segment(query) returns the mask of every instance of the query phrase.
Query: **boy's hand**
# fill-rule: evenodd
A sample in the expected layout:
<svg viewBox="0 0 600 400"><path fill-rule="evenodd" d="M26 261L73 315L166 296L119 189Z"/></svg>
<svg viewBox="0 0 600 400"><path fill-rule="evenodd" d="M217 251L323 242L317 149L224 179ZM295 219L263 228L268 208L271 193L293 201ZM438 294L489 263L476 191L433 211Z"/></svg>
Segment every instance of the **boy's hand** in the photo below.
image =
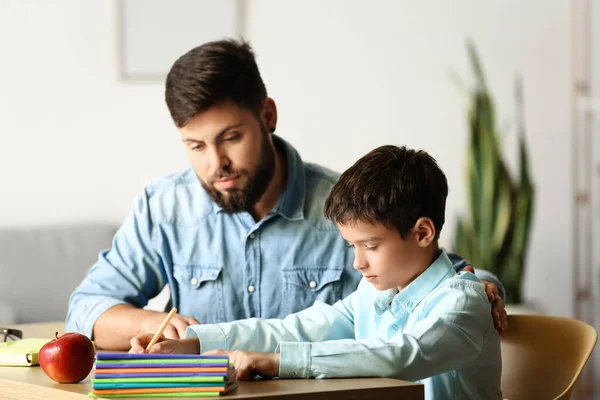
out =
<svg viewBox="0 0 600 400"><path fill-rule="evenodd" d="M163 335L148 351L148 353L157 354L157 353L168 354L199 354L200 345L198 338L174 339L166 339ZM154 335L150 333L135 336L130 340L131 348L128 353L145 353L146 346L150 343Z"/></svg>
<svg viewBox="0 0 600 400"><path fill-rule="evenodd" d="M217 350L214 350L203 353L203 355L220 355L229 356L230 364L233 364L236 370L237 380L252 380L258 375L265 377L275 377L279 375L280 354L276 353L268 353L252 352L237 350L233 351Z"/></svg>
<svg viewBox="0 0 600 400"><path fill-rule="evenodd" d="M507 313L505 309L505 304L503 300L499 295L497 286L493 283L483 280L481 281L484 285L488 299L492 305L491 313L493 318L495 327L501 335L503 333L508 329ZM474 274L474 268L471 266L466 266L462 271L468 271Z"/></svg>

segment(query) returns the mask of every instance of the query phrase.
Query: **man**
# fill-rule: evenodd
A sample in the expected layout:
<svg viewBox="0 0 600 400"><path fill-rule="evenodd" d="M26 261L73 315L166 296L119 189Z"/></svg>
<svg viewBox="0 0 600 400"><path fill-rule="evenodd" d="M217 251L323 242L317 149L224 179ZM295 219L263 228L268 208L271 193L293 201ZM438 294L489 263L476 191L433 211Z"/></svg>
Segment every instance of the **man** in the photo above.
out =
<svg viewBox="0 0 600 400"><path fill-rule="evenodd" d="M165 317L164 313L140 309L169 283L172 303L180 311L163 333L168 338L183 337L189 324L221 322L253 317L278 318L311 306L316 299L331 304L354 291L362 275L352 268L353 254L339 234L334 224L323 217L323 204L339 174L317 165L304 163L294 148L274 133L277 125L277 110L274 100L268 97L251 49L247 43L225 40L207 43L188 52L175 62L167 77L165 97L170 113L178 129L192 166L190 170L162 178L147 186L114 239L112 248L103 253L71 297L66 323L68 331L77 331L93 338L102 349L128 350L130 337L157 330ZM478 271L478 276L487 281L488 296L494 305L492 312L499 330L506 326L505 308L498 292L499 282L492 276ZM465 267L466 262L454 258L455 268Z"/></svg>

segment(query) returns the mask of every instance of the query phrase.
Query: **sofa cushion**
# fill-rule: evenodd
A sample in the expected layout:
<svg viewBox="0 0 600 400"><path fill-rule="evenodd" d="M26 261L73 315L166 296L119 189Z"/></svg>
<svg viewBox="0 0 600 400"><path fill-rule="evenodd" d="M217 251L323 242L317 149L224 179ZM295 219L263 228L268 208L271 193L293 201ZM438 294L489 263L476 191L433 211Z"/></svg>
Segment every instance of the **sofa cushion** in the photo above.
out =
<svg viewBox="0 0 600 400"><path fill-rule="evenodd" d="M70 295L79 284L98 257L99 252L110 247L112 239L117 229L116 225L96 223L30 228L0 229L0 302L4 308L3 314L12 316L16 321L0 321L0 323L24 323L54 321L61 321L65 319Z"/></svg>

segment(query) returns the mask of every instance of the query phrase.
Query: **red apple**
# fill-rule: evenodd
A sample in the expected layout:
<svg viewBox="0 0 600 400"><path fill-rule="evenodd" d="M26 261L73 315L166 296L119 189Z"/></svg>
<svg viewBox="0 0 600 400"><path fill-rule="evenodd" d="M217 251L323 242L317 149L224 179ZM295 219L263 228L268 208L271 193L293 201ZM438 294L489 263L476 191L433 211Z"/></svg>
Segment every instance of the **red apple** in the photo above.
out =
<svg viewBox="0 0 600 400"><path fill-rule="evenodd" d="M93 367L95 354L95 350L93 344L89 338L81 334L72 332L66 333L59 337L56 331L56 337L46 344L40 349L38 362L47 376L58 383L75 383L80 381L87 377Z"/></svg>

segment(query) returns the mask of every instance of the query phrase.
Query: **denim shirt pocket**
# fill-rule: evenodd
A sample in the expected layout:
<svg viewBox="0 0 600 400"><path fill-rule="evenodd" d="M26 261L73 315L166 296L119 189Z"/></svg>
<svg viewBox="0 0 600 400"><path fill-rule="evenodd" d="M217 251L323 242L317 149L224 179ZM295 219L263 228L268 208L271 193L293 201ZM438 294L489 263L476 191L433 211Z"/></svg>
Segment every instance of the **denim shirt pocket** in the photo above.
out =
<svg viewBox="0 0 600 400"><path fill-rule="evenodd" d="M179 308L178 313L184 315L193 317L203 324L222 322L224 317L223 286L221 277L222 265L180 265L174 264L173 275L178 285L179 293Z"/></svg>
<svg viewBox="0 0 600 400"><path fill-rule="evenodd" d="M292 313L300 311L313 305L316 300L330 304L332 304L341 299L342 289L342 283L340 282L343 271L343 267L331 267L326 267L282 269L283 281L283 309L286 315Z"/></svg>

